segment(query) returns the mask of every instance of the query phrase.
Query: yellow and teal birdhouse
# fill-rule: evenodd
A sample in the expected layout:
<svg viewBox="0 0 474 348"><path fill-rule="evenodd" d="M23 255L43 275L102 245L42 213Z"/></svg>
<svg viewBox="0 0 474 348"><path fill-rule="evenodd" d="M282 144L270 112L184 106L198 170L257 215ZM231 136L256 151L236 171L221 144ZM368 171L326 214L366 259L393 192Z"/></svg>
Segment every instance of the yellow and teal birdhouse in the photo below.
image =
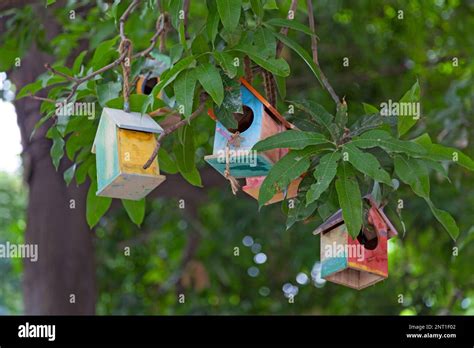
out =
<svg viewBox="0 0 474 348"><path fill-rule="evenodd" d="M134 200L139 200L148 194L165 180L165 176L160 175L157 158L147 169L142 168L152 153L157 143L156 134L164 131L149 115L108 108L104 108L100 120L92 150L96 155L97 179L98 187L97 196Z"/></svg>

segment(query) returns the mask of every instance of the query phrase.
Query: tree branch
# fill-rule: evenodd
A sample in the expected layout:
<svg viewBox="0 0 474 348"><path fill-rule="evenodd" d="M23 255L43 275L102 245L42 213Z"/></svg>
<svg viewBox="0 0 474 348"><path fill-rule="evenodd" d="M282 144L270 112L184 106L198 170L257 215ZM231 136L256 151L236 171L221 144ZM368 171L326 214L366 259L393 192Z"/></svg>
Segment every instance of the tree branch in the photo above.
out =
<svg viewBox="0 0 474 348"><path fill-rule="evenodd" d="M311 44L313 59L314 63L318 66L320 73L321 81L323 85L329 93L338 107L341 103L341 102L322 70L319 64L318 54L317 47L317 38L316 36L315 25L313 7L311 0L307 0L307 4L309 24L311 30L315 35L311 35Z"/></svg>
<svg viewBox="0 0 474 348"><path fill-rule="evenodd" d="M144 169L147 169L152 164L154 160L157 156L163 140L166 136L172 133L183 126L188 123L201 114L204 109L205 105L205 101L207 100L208 94L202 93L200 100L200 106L192 113L190 117L181 120L163 131L158 137L156 146L152 154L148 160L143 166Z"/></svg>
<svg viewBox="0 0 474 348"><path fill-rule="evenodd" d="M129 6L126 10L122 15L119 21L119 28L121 40L124 41L127 39L125 34L124 27L127 20L130 15L136 6L139 4L140 0L134 0Z"/></svg>

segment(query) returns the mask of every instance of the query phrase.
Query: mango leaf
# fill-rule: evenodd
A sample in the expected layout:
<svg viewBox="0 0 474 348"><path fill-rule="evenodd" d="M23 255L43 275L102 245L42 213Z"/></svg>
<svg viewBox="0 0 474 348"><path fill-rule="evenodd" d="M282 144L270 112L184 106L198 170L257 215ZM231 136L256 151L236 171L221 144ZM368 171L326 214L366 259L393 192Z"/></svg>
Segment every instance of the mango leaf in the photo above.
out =
<svg viewBox="0 0 474 348"><path fill-rule="evenodd" d="M64 181L65 181L68 187L73 178L75 173L75 170L77 165L75 162L73 165L66 170L65 170L63 174Z"/></svg>
<svg viewBox="0 0 474 348"><path fill-rule="evenodd" d="M72 73L75 75L79 74L81 70L81 68L84 58L87 53L87 50L84 50L75 58L72 69Z"/></svg>
<svg viewBox="0 0 474 348"><path fill-rule="evenodd" d="M289 28L293 30L299 31L311 36L315 35L308 26L304 25L299 22L295 20L291 20L282 18L272 18L264 23L264 25L267 25L281 27L285 27Z"/></svg>
<svg viewBox="0 0 474 348"><path fill-rule="evenodd" d="M206 92L211 96L215 103L219 106L222 104L224 97L224 90L222 80L219 72L216 67L209 63L204 63L206 64L199 65L196 71L198 80Z"/></svg>
<svg viewBox="0 0 474 348"><path fill-rule="evenodd" d="M365 113L369 115L374 114L378 114L379 112L378 108L370 104L366 103L362 103L363 107Z"/></svg>
<svg viewBox="0 0 474 348"><path fill-rule="evenodd" d="M91 154L90 153L86 160L79 164L77 164L77 167L75 171L75 177L76 185L80 185L84 183L86 181L88 172L91 166L95 165L95 156Z"/></svg>
<svg viewBox="0 0 474 348"><path fill-rule="evenodd" d="M275 37L273 35L272 31L268 29L263 27L259 27L255 32L254 37L254 49L259 50L262 55L266 57L273 58L275 57L276 47L277 45Z"/></svg>
<svg viewBox="0 0 474 348"><path fill-rule="evenodd" d="M100 219L108 210L112 202L112 198L106 197L96 196L97 186L97 180L91 180L91 184L88 191L87 197L86 212L86 216L87 222L91 230L97 224Z"/></svg>
<svg viewBox="0 0 474 348"><path fill-rule="evenodd" d="M393 138L388 132L381 130L377 130L368 131L357 137L353 137L352 143L356 146L360 148L367 148L380 147L384 150L390 153L394 152L397 153L405 153L412 156L423 155L427 153L426 149L422 146L412 141L405 141Z"/></svg>
<svg viewBox="0 0 474 348"><path fill-rule="evenodd" d="M207 34L212 46L214 46L214 42L218 32L219 22L219 15L217 10L217 6L215 0L207 0L206 2L208 11L208 15L206 23Z"/></svg>
<svg viewBox="0 0 474 348"><path fill-rule="evenodd" d="M222 23L225 28L231 31L235 29L238 25L240 20L242 0L216 0L217 5L217 9Z"/></svg>
<svg viewBox="0 0 474 348"><path fill-rule="evenodd" d="M166 71L162 74L160 78L160 82L155 86L149 96L152 99L161 92L161 90L167 86L176 79L179 73L185 69L190 65L195 62L195 58L191 55L182 59L178 62L170 69Z"/></svg>
<svg viewBox="0 0 474 348"><path fill-rule="evenodd" d="M379 182L385 183L387 185L392 186L390 175L382 168L379 162L375 156L369 153L364 152L358 149L353 143L348 143L343 146L343 150L348 154L348 160L355 169L364 174Z"/></svg>
<svg viewBox="0 0 474 348"><path fill-rule="evenodd" d="M145 202L145 198L142 199L137 201L131 200L122 199L122 204L124 207L129 217L133 223L140 227L144 219L145 213L145 208L146 204Z"/></svg>
<svg viewBox="0 0 474 348"><path fill-rule="evenodd" d="M275 80L277 87L278 92L282 100L284 100L286 97L286 79L283 77L276 75L274 75Z"/></svg>
<svg viewBox="0 0 474 348"><path fill-rule="evenodd" d="M400 137L406 133L416 124L417 120L412 115L398 114L398 136ZM417 80L410 89L410 90L406 92L399 102L402 103L418 103L420 98L420 88L419 83Z"/></svg>
<svg viewBox="0 0 474 348"><path fill-rule="evenodd" d="M318 206L317 202L315 202L308 204L302 199L298 198L294 198L294 207L288 209L286 224L286 229L288 230L293 226L295 222L299 221L304 220L311 216L317 208Z"/></svg>
<svg viewBox="0 0 474 348"><path fill-rule="evenodd" d="M16 96L16 100L18 100L30 95L34 95L43 88L42 81L38 79L38 80L26 85L18 92Z"/></svg>
<svg viewBox="0 0 474 348"><path fill-rule="evenodd" d="M237 46L232 49L236 51L242 52L248 55L253 62L267 70L275 75L285 77L289 76L290 72L290 68L288 64L284 59L280 58L276 59L277 58L269 58L262 54L262 53L251 47L245 47Z"/></svg>
<svg viewBox="0 0 474 348"><path fill-rule="evenodd" d="M288 47L295 51L304 61L307 64L322 86L324 87L321 80L321 73L319 67L315 65L312 59L309 55L306 50L293 40L277 32L272 32L275 37L282 42Z"/></svg>
<svg viewBox="0 0 474 348"><path fill-rule="evenodd" d="M178 173L179 170L176 163L175 162L171 157L166 150L161 147L160 148L158 154L159 167L161 171L163 171L170 174L174 174Z"/></svg>
<svg viewBox="0 0 474 348"><path fill-rule="evenodd" d="M259 19L263 18L264 11L263 8L261 1L262 0L250 0L252 10L257 17Z"/></svg>
<svg viewBox="0 0 474 348"><path fill-rule="evenodd" d="M100 84L96 85L96 91L99 104L103 107L105 107L107 102L118 97L122 87L120 82L115 82L111 81L103 84Z"/></svg>
<svg viewBox="0 0 474 348"><path fill-rule="evenodd" d="M175 143L173 147L173 151L175 155L177 164L180 172L184 173L188 173L192 171L195 167L195 149L193 129L191 125L186 125L179 129L178 133L180 141Z"/></svg>
<svg viewBox="0 0 474 348"><path fill-rule="evenodd" d="M61 158L64 156L64 149L65 141L56 127L52 127L48 133L53 141L52 148L51 146L50 153L53 164L56 170L58 170Z"/></svg>
<svg viewBox="0 0 474 348"><path fill-rule="evenodd" d="M414 193L423 198L428 199L430 194L430 188L429 175L427 168L423 164L423 163L415 159L403 156L396 156L394 159L394 166L396 175L405 183L409 185L412 189Z"/></svg>
<svg viewBox="0 0 474 348"><path fill-rule="evenodd" d="M214 57L218 63L229 77L232 78L236 77L237 72L237 68L234 64L234 60L232 56L229 53L225 52L214 51L213 54Z"/></svg>
<svg viewBox="0 0 474 348"><path fill-rule="evenodd" d="M260 188L259 197L259 206L261 207L272 198L275 193L287 187L293 179L295 179L305 172L310 167L310 159L318 150L312 147L309 147L302 150L293 150L291 151L276 163L274 164Z"/></svg>
<svg viewBox="0 0 474 348"><path fill-rule="evenodd" d="M193 107L194 92L197 78L195 70L189 69L181 73L173 85L177 103L179 108L181 108L181 105L184 110L182 110L185 117L189 117L191 115Z"/></svg>
<svg viewBox="0 0 474 348"><path fill-rule="evenodd" d="M199 187L203 187L201 177L199 172L195 166L191 171L187 172L181 172L182 177L187 181L194 186Z"/></svg>
<svg viewBox="0 0 474 348"><path fill-rule="evenodd" d="M109 63L114 58L118 55L118 53L115 47L119 36L117 36L109 40L104 41L98 45L94 52L92 59L89 65L95 71L101 68Z"/></svg>
<svg viewBox="0 0 474 348"><path fill-rule="evenodd" d="M460 165L474 172L474 161L468 156L463 153L458 149L438 144L433 144L428 134L425 133L413 140L413 141L423 146L427 151L426 157L432 160L439 161L451 161Z"/></svg>
<svg viewBox="0 0 474 348"><path fill-rule="evenodd" d="M304 100L300 101L290 101L296 108L302 111L311 116L311 118L305 120L300 117L297 118L297 120L302 120L302 126L307 130L321 129L327 133L335 142L337 139L337 134L333 122L334 117L322 106L310 100ZM300 122L295 120L296 125L300 127Z"/></svg>
<svg viewBox="0 0 474 348"><path fill-rule="evenodd" d="M314 178L316 179L316 183L313 184L307 192L306 197L306 204L308 205L320 198L321 194L327 190L334 178L337 172L338 162L341 156L341 152L335 151L325 155L321 158L319 163L316 167L313 173Z"/></svg>
<svg viewBox="0 0 474 348"><path fill-rule="evenodd" d="M287 131L273 135L260 141L253 146L253 150L260 151L266 151L272 149L279 148L302 149L308 146L312 145L316 145L328 143L328 140L321 134L313 132L300 131L296 130L287 130Z"/></svg>
<svg viewBox="0 0 474 348"><path fill-rule="evenodd" d="M452 216L446 211L436 208L430 199L425 199L432 212L435 217L441 224L449 234L454 241L456 240L459 235L459 228L456 223L456 222Z"/></svg>
<svg viewBox="0 0 474 348"><path fill-rule="evenodd" d="M339 203L342 210L343 219L349 234L355 239L358 235L362 226L362 199L358 183L353 171L349 164L343 161L338 167L337 178L335 184Z"/></svg>
<svg viewBox="0 0 474 348"><path fill-rule="evenodd" d="M180 15L180 11L183 10L183 4L184 0L173 0L169 2L169 10L171 19L171 23L174 28L178 29L180 22L181 21L182 22L179 17Z"/></svg>
<svg viewBox="0 0 474 348"><path fill-rule="evenodd" d="M346 125L348 120L347 109L347 105L345 101L343 99L342 103L337 106L337 110L335 120L335 122L338 128L339 134L343 134L342 133Z"/></svg>

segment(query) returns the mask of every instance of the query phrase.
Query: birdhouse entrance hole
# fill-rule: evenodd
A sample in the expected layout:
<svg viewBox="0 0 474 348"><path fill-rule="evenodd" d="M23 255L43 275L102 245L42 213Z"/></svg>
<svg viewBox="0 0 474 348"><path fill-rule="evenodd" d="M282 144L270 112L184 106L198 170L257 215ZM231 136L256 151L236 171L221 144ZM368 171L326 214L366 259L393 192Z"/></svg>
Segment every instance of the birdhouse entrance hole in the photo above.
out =
<svg viewBox="0 0 474 348"><path fill-rule="evenodd" d="M365 231L365 233L362 229L357 237L357 240L360 244L364 246L364 248L368 250L375 250L378 244L378 238L375 234L375 237L371 238L371 234L367 231Z"/></svg>
<svg viewBox="0 0 474 348"><path fill-rule="evenodd" d="M233 133L237 132L242 133L248 129L252 124L254 119L254 115L253 110L249 107L244 105L242 108L243 108L243 113L234 113L233 115L234 119L238 122L238 126L236 129L232 129L228 128L229 132Z"/></svg>
<svg viewBox="0 0 474 348"><path fill-rule="evenodd" d="M158 78L149 78L148 80L147 78L143 86L143 94L147 95L151 94L151 93L153 89L158 83Z"/></svg>

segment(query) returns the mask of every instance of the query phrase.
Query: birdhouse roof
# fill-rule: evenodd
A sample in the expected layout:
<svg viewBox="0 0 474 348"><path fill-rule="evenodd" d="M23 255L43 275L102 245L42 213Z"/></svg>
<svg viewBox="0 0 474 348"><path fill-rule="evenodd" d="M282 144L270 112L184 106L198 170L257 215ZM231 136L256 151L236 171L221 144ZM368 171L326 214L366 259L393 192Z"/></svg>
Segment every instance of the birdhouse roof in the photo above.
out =
<svg viewBox="0 0 474 348"><path fill-rule="evenodd" d="M148 114L141 114L137 112L126 112L122 110L118 109L107 108L103 108L100 123L103 118L107 118L114 124L119 128L138 131L153 133L161 133L164 131L162 127L157 124ZM95 154L95 146L97 139L97 132L94 142L92 150Z"/></svg>
<svg viewBox="0 0 474 348"><path fill-rule="evenodd" d="M287 128L290 129L294 129L295 127L294 125L289 122L277 111L275 107L268 102L265 97L264 97L247 81L243 78L240 78L240 82L263 104L267 109L273 118L280 122L282 124Z"/></svg>
<svg viewBox="0 0 474 348"><path fill-rule="evenodd" d="M315 235L327 232L342 224L344 221L342 214L342 208L335 213L331 216L312 233ZM363 198L370 202L371 206L375 207L383 220L386 224L388 229L387 234L388 238L398 235L398 232L385 214L382 208L378 207L370 195Z"/></svg>

